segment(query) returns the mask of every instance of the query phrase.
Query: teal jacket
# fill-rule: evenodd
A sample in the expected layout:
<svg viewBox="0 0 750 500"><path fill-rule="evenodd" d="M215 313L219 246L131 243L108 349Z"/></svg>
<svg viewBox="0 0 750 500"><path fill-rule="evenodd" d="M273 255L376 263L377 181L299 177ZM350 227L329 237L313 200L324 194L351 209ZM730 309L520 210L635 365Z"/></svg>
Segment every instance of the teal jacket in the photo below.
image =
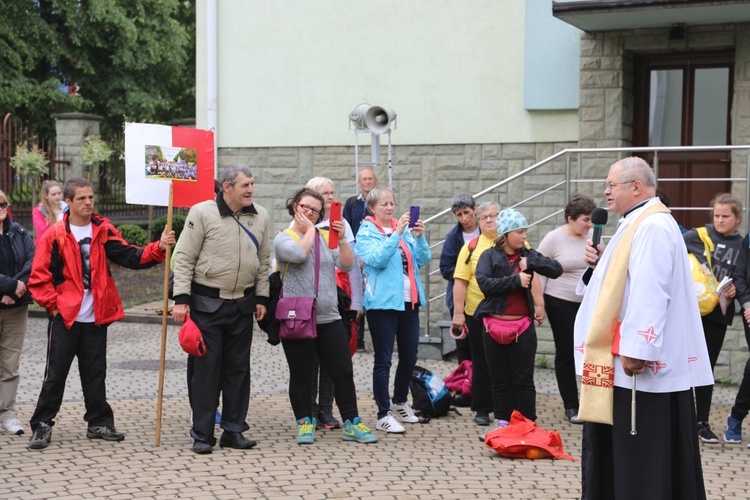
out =
<svg viewBox="0 0 750 500"><path fill-rule="evenodd" d="M425 306L426 300L418 269L427 264L431 258L431 252L424 235L414 238L408 228L401 236L395 233L389 236L381 232L373 222L366 219L361 225L357 234L355 249L355 254L363 263L363 272L364 290L363 305L366 310L394 310L403 311L405 306L403 280L404 274L399 242L403 239L412 256L414 271L414 278L420 305Z"/></svg>

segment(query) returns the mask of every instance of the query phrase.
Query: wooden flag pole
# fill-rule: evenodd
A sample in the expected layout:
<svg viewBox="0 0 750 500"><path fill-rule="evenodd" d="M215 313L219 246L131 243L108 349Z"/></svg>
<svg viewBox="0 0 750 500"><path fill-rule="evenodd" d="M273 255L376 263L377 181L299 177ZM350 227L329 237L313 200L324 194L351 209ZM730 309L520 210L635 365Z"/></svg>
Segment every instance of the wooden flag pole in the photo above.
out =
<svg viewBox="0 0 750 500"><path fill-rule="evenodd" d="M164 270L163 291L162 326L161 349L160 353L159 376L156 422L155 445L157 448L160 444L163 393L165 370L166 344L167 338L167 329L169 310L168 311L169 302L168 291L170 271L170 263L172 251L172 245L167 245ZM167 215L166 232L168 233L172 230L173 210L173 184L170 180L169 197Z"/></svg>

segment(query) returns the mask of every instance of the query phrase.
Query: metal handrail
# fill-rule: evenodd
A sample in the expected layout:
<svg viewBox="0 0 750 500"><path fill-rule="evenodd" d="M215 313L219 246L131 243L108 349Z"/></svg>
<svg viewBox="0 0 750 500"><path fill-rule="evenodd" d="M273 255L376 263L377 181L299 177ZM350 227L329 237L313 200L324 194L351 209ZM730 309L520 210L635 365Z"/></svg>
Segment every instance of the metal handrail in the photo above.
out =
<svg viewBox="0 0 750 500"><path fill-rule="evenodd" d="M600 180L586 179L571 179L570 162L570 155L575 154L579 155L579 166L581 154L590 153L654 153L653 163L654 173L658 182L692 182L719 181L742 182L748 184L746 191L745 209L750 215L750 145L730 145L726 146L677 146L643 147L597 148L566 148L540 161L473 195L475 199L492 192L562 157L567 156L566 165L565 180L511 206L516 207L565 184L566 192L569 198L571 183L582 183L601 182ZM746 149L749 153L747 159L747 170L745 178L692 178L688 179L672 178L658 179L659 152L723 151L745 150ZM440 270L430 271L430 262L428 262L426 271L427 281L426 285L427 303L425 307L425 336L429 336L430 322L430 304L446 295L445 291L433 297L429 297L429 278ZM424 220L425 226L450 213L452 209L448 208ZM529 225L533 226L539 224L561 213L564 210L559 210ZM679 211L696 210L696 207L670 207L670 209ZM746 216L745 221L745 231L750 233L750 216ZM429 246L431 250L445 243L445 238ZM428 226L425 234L429 241L430 230Z"/></svg>

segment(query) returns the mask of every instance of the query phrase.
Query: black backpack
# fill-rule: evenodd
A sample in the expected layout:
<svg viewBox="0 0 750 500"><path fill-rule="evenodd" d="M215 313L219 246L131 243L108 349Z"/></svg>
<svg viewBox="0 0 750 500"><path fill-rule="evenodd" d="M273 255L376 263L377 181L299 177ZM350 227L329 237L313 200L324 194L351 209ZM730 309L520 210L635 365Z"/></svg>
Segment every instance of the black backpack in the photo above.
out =
<svg viewBox="0 0 750 500"><path fill-rule="evenodd" d="M447 387L440 377L434 375L431 371L421 367L415 366L410 382L410 389L412 394L413 402L412 407L420 416L431 417L439 417L447 414L451 407L452 397Z"/></svg>

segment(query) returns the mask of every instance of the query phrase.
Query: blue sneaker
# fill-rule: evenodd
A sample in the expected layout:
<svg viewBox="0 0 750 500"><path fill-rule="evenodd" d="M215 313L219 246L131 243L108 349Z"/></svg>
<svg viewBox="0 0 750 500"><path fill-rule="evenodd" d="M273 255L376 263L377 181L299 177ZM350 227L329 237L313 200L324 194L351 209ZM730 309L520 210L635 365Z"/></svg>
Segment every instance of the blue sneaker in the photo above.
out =
<svg viewBox="0 0 750 500"><path fill-rule="evenodd" d="M723 438L726 443L730 443L735 444L742 442L742 421L734 418L729 414L727 417L727 422L726 431Z"/></svg>
<svg viewBox="0 0 750 500"><path fill-rule="evenodd" d="M354 441L367 444L377 442L378 438L370 432L370 429L360 422L360 417L355 417L353 421L345 420L343 428L343 441Z"/></svg>
<svg viewBox="0 0 750 500"><path fill-rule="evenodd" d="M217 409L215 413L215 424L218 425L221 423L221 414Z"/></svg>
<svg viewBox="0 0 750 500"><path fill-rule="evenodd" d="M298 430L297 443L301 445L304 444L313 444L315 439L314 435L316 427L316 420L314 417L311 421L309 417L305 417L297 422Z"/></svg>

